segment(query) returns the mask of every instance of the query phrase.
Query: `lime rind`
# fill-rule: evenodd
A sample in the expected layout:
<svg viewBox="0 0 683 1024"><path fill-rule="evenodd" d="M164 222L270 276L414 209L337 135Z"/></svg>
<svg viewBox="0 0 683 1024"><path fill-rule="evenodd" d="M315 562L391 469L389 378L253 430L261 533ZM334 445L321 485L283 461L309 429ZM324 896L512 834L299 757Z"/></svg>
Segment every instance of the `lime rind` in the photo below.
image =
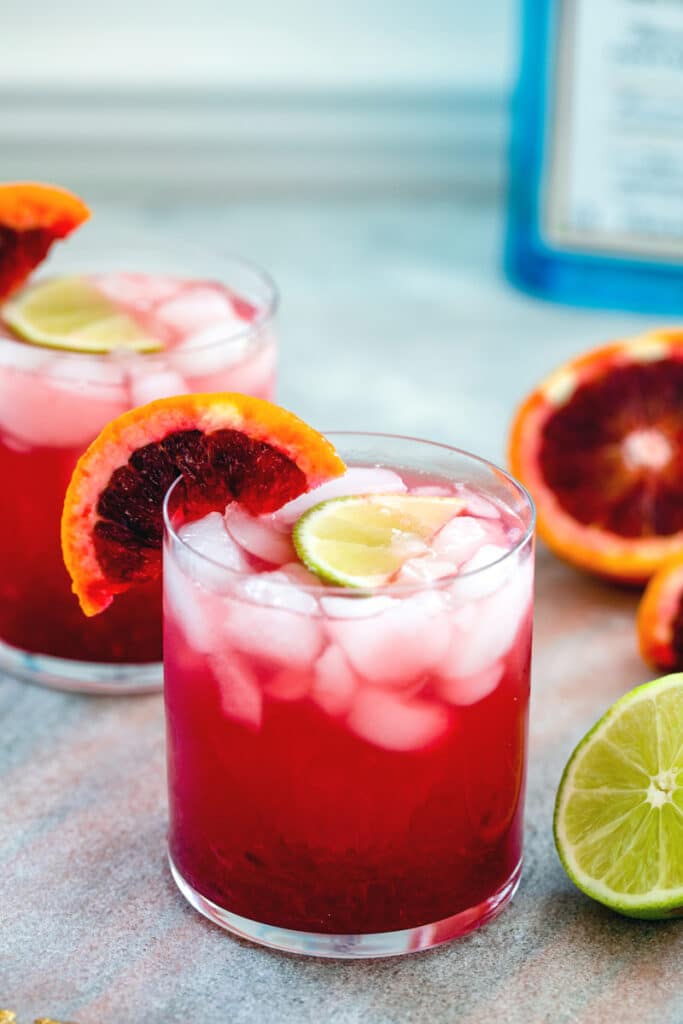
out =
<svg viewBox="0 0 683 1024"><path fill-rule="evenodd" d="M338 497L315 505L300 517L293 529L292 539L299 558L310 571L329 584L350 588L371 589L386 584L409 558L427 554L429 540L447 522L464 508L465 502L461 498L445 496L420 497L411 495L371 494Z"/></svg>
<svg viewBox="0 0 683 1024"><path fill-rule="evenodd" d="M119 349L143 353L159 352L164 348L159 340L149 335L137 321L119 308L85 279L80 277L62 277L36 283L12 298L2 308L2 318L24 341L42 347L88 354L104 354Z"/></svg>
<svg viewBox="0 0 683 1024"><path fill-rule="evenodd" d="M554 810L554 836L559 858L572 881L587 895L624 916L645 919L671 918L683 915L683 673L676 673L637 687L616 702L577 745L566 766L559 787Z"/></svg>

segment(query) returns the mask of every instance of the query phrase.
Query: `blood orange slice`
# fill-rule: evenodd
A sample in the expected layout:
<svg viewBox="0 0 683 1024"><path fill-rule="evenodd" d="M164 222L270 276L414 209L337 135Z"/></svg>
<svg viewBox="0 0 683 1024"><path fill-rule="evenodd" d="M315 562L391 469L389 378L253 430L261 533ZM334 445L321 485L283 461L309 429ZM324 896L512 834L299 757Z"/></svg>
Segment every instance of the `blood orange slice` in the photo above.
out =
<svg viewBox="0 0 683 1024"><path fill-rule="evenodd" d="M511 430L509 453L512 471L526 484L537 504L539 533L555 553L581 568L624 582L645 582L670 556L683 551L683 330L659 330L589 352L564 365L537 387L518 409Z"/></svg>
<svg viewBox="0 0 683 1024"><path fill-rule="evenodd" d="M272 512L308 489L342 473L346 467L327 440L294 415L265 401L239 394L201 394L162 399L121 415L107 426L79 460L66 493L62 523L62 550L75 592L86 616L99 613L110 605L115 595L138 583L156 578L161 570L162 505L165 492L180 475L187 481L193 510L198 516L235 500L253 514Z"/></svg>
<svg viewBox="0 0 683 1024"><path fill-rule="evenodd" d="M683 670L683 553L664 564L648 583L639 605L637 619L638 639L642 657L649 665L658 670Z"/></svg>
<svg viewBox="0 0 683 1024"><path fill-rule="evenodd" d="M76 196L64 189L49 185L36 183L0 183L0 298L5 298L18 288L26 279L34 268L45 258L53 242L66 237L91 215L88 207Z"/></svg>

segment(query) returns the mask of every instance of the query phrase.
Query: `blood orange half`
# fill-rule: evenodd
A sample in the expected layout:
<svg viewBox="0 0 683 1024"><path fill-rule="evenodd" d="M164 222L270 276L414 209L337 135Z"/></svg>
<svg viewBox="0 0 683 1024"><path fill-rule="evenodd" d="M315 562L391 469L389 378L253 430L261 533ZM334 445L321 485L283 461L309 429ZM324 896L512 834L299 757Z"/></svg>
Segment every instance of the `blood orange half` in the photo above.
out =
<svg viewBox="0 0 683 1024"><path fill-rule="evenodd" d="M511 470L529 488L537 504L539 534L558 555L583 569L624 582L643 583L671 556L683 551L683 330L659 330L589 352L564 365L537 387L518 409L511 429L509 452Z"/></svg>
<svg viewBox="0 0 683 1024"><path fill-rule="evenodd" d="M642 657L649 665L658 670L679 671L683 669L683 553L664 564L650 580L640 601L637 617L638 640Z"/></svg>
<svg viewBox="0 0 683 1024"><path fill-rule="evenodd" d="M156 578L161 570L162 505L165 492L180 475L187 481L193 512L199 515L235 500L253 514L270 512L302 493L344 472L345 466L328 441L296 416L266 401L238 394L201 394L162 399L121 415L107 426L79 460L66 493L62 523L62 550L75 592L86 616L99 613L110 605L115 595L138 583Z"/></svg>
<svg viewBox="0 0 683 1024"><path fill-rule="evenodd" d="M18 288L26 279L34 268L45 258L53 242L67 236L90 216L89 208L76 196L67 190L46 184L21 182L0 184L0 298L5 298Z"/></svg>

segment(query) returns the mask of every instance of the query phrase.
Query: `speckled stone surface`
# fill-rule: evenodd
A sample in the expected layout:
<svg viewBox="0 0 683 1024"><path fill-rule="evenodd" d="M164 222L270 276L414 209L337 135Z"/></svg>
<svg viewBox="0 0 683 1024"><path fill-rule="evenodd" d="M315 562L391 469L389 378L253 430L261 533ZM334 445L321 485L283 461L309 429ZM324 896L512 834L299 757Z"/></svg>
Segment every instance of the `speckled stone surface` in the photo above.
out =
<svg viewBox="0 0 683 1024"><path fill-rule="evenodd" d="M408 958L360 963L312 961L270 952L233 939L194 913L176 891L166 868L163 717L161 697L90 698L57 693L3 679L0 688L0 1006L17 1010L20 1023L44 1014L88 1024L319 1024L378 1024L596 1022L680 1024L683 1019L683 924L628 922L591 903L571 886L554 853L551 830L552 802L563 766L576 741L615 698L650 675L637 654L634 629L635 594L588 580L539 551L525 870L518 896L495 923L462 941ZM402 203L284 204L275 201L232 208L106 208L99 211L101 225L129 225L244 252L271 268L283 291L281 400L321 428L360 428L410 433L456 444L501 459L506 426L516 401L542 373L579 348L644 326L640 317L561 309L514 294L497 276L498 220L495 209L440 202Z"/></svg>

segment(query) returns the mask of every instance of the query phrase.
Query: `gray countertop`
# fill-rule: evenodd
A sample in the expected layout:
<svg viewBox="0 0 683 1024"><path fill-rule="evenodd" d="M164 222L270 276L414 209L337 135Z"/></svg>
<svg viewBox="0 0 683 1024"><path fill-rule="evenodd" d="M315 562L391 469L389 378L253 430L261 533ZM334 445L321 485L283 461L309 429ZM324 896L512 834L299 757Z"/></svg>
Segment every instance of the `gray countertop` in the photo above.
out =
<svg viewBox="0 0 683 1024"><path fill-rule="evenodd" d="M634 625L636 595L585 579L541 550L539 555L525 869L519 894L495 923L459 942L408 958L357 963L313 961L271 952L231 938L192 911L175 889L164 861L165 816L163 720L161 697L90 698L58 693L3 679L0 686L0 1006L16 1010L21 1024L43 1014L87 1024L210 1024L456 1022L521 1024L602 1021L680 1023L683 1019L683 990L680 984L683 930L680 924L629 922L590 902L572 887L554 853L550 823L554 796L564 763L577 740L616 697L651 676L637 655ZM576 351L617 335L641 331L645 322L637 316L570 310L535 302L512 291L498 278L499 217L492 206L440 201L297 203L272 200L232 207L108 207L98 210L99 223L161 234L243 252L271 269L283 292L281 401L322 429L353 428L407 433L455 444L501 460L508 421L516 402L544 372Z"/></svg>

